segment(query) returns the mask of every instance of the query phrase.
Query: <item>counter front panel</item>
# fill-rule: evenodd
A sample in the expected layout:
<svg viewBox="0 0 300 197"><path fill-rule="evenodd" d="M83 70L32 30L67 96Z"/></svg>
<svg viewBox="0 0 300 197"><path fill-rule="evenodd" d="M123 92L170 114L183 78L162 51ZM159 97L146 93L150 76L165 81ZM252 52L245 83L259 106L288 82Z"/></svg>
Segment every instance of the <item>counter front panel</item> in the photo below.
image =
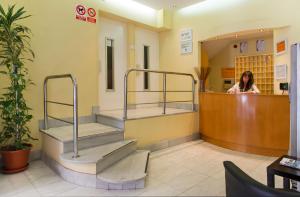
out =
<svg viewBox="0 0 300 197"><path fill-rule="evenodd" d="M213 144L234 150L250 153L272 156L279 156L288 152L289 146L290 117L289 100L288 96L268 95L250 95L242 94L236 95L212 93L200 93L199 99L200 109L200 132L203 139Z"/></svg>

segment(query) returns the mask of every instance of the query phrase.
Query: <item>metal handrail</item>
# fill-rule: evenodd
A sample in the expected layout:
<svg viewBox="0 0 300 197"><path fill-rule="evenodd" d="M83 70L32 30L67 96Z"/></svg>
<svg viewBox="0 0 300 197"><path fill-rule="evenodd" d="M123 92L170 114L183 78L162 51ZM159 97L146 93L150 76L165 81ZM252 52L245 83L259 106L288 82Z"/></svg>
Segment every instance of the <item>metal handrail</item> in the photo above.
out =
<svg viewBox="0 0 300 197"><path fill-rule="evenodd" d="M192 111L195 111L195 86L197 82L192 74L188 73L173 72L167 71L163 71L144 69L129 69L126 73L124 79L124 120L126 120L128 116L128 93L133 92L150 92L148 93L155 92L162 92L163 94L163 100L162 102L142 103L136 103L136 105L147 104L163 104L163 114L166 114L166 104L168 103L181 102L192 102ZM146 90L142 91L128 91L128 77L131 72L155 73L164 75L163 76L163 90L161 91L150 91ZM167 88L167 75L176 75L187 76L191 78L192 80L192 91L168 91ZM192 94L192 100L190 101L168 101L166 100L167 92L191 92Z"/></svg>
<svg viewBox="0 0 300 197"><path fill-rule="evenodd" d="M70 74L65 74L61 75L57 75L47 76L44 81L44 128L48 130L48 118L50 118L67 123L72 124L73 126L73 151L74 153L73 158L75 158L79 157L78 150L78 87L76 79ZM72 82L73 86L73 104L51 101L47 99L47 84L48 80L55 79L61 79L64 78L70 78ZM73 109L73 122L54 117L48 114L48 103L56 104L58 105L71 106Z"/></svg>

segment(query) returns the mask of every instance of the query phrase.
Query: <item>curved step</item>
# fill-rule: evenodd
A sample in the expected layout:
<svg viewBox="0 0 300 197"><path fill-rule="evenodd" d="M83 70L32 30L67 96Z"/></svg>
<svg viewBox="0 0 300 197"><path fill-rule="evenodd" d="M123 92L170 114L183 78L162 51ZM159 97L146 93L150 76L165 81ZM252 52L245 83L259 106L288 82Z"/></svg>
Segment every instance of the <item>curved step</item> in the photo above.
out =
<svg viewBox="0 0 300 197"><path fill-rule="evenodd" d="M129 189L139 189L144 188L145 183L145 179L147 175L147 169L149 156L150 152L148 151L136 151L127 157L121 160L120 161L97 175L97 188L104 189L116 190Z"/></svg>
<svg viewBox="0 0 300 197"><path fill-rule="evenodd" d="M126 157L130 154L136 150L136 140L126 140L124 141L117 142L86 149L84 149L79 151L79 157L75 158L73 158L73 152L61 154L61 159L65 162L71 164L75 164L72 166L80 166L90 164L96 167L96 173L98 173L102 171L116 162Z"/></svg>

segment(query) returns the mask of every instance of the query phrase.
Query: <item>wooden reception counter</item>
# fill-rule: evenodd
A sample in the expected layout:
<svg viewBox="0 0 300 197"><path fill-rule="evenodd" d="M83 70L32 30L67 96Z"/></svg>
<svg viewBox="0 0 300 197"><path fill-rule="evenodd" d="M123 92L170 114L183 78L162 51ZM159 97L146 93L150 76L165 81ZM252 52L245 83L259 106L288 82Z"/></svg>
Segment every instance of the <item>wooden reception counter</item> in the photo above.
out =
<svg viewBox="0 0 300 197"><path fill-rule="evenodd" d="M222 147L234 150L250 153L272 156L279 156L287 153L289 146L290 111L289 106L289 100L288 96L270 95L250 95L242 94L236 95L217 93L200 93L199 97L200 113L200 132L203 140Z"/></svg>

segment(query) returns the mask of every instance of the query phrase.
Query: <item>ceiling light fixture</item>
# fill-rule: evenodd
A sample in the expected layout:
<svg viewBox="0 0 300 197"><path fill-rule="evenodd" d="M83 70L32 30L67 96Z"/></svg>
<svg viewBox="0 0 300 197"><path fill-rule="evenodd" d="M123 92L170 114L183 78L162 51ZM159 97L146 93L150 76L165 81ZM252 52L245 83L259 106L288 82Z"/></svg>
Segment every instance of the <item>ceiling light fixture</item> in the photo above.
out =
<svg viewBox="0 0 300 197"><path fill-rule="evenodd" d="M172 9L176 9L177 7L177 5L176 4L173 4L169 5L169 8Z"/></svg>
<svg viewBox="0 0 300 197"><path fill-rule="evenodd" d="M249 0L206 0L202 1L199 1L201 2L185 7L180 9L179 12L180 13L184 15L190 15L199 14L210 11L214 11L222 9L231 8L231 7L236 5L241 4Z"/></svg>

